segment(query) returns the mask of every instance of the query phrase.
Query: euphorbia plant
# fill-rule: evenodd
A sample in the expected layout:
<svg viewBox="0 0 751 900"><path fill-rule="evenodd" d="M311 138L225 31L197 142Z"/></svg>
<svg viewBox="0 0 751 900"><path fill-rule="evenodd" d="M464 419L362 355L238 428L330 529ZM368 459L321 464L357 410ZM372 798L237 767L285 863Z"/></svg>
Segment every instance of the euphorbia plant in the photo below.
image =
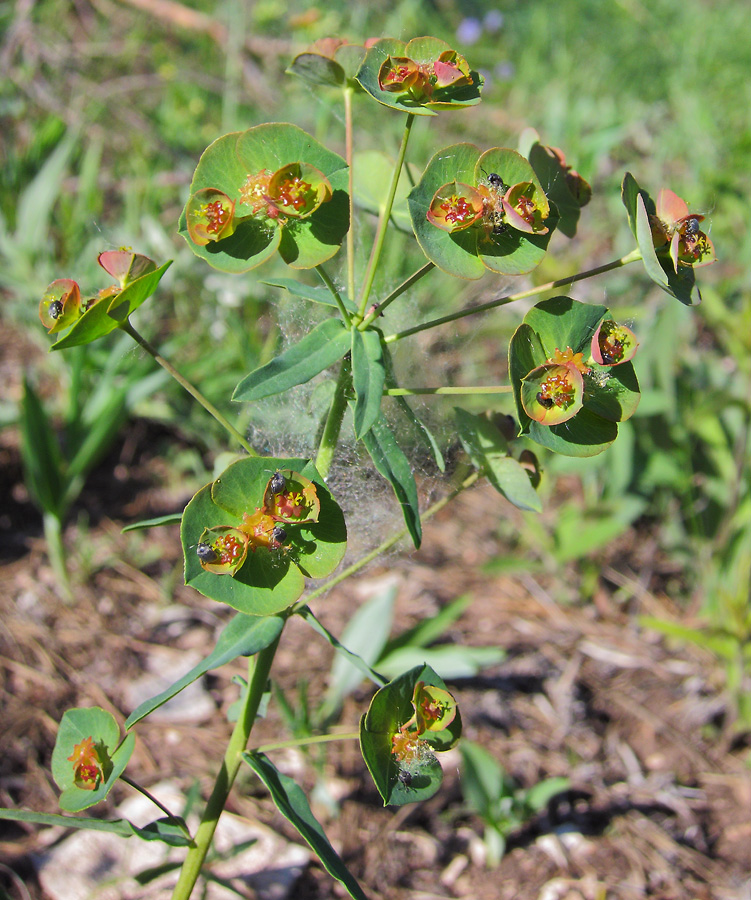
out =
<svg viewBox="0 0 751 900"><path fill-rule="evenodd" d="M125 249L100 254L100 265L118 281L83 301L79 286L65 278L52 283L42 299L39 315L61 349L93 341L118 328L132 336L222 425L241 456L167 521L180 522L186 584L236 611L211 653L165 691L142 704L126 719L123 739L113 718L101 710L72 710L63 718L52 763L64 810L83 810L105 796L131 756L134 725L204 673L243 655L251 660L241 710L196 833L171 813L153 823L148 835L189 848L173 897L190 897L236 774L245 763L260 777L278 806L353 898L365 895L329 843L297 784L277 771L268 755L277 745L249 747L250 736L287 620L297 615L340 652L348 651L316 620L311 607L327 590L407 535L420 546L423 520L481 477L520 509L539 510L540 467L527 439L558 453L586 457L601 452L617 438L618 424L633 414L640 397L633 360L638 338L605 308L558 294L531 307L510 340L508 384L459 388L449 384L400 385L391 346L427 329L562 287L640 259L653 281L685 303L698 302L693 269L714 259L714 250L696 216L670 191L661 191L657 204L626 174L622 195L638 248L611 263L395 331L383 317L417 282L439 269L457 278L478 279L488 274L525 275L539 265L557 228L570 238L592 191L558 148L548 148L527 130L517 149L460 143L437 150L404 200L417 244L427 260L377 304L370 299L387 229L393 220L408 221L396 198L416 117L428 117L480 103L482 79L456 49L427 36L410 41L381 40L364 47L332 39L295 58L290 70L319 90L340 90L344 107L344 157L294 125L270 123L220 137L207 148L197 165L178 229L193 252L217 269L240 276L278 254L291 269L316 269L323 286L315 288L287 279L276 283L302 300L323 304L328 313L301 339L255 371L240 374L232 399L240 404L281 393L335 367L336 380L313 459L260 457L244 435L137 332L129 319L157 288L166 267ZM388 683L357 657L347 655L379 687L356 730L312 740L358 739L366 765L385 804L400 805L428 798L441 787L441 767L435 754L453 747L461 735L460 707L439 674L423 664ZM429 509L422 511L410 461L391 428L383 400L392 396L443 468L441 449L404 399L412 394L501 395L500 409L516 413L514 423L456 408L457 431L474 471ZM406 527L338 574L348 540L344 515L326 482L341 443L358 442L393 489ZM363 206L379 211L376 233L358 283L354 234L360 219L352 174L356 164L351 109L355 99L381 104L373 112L406 114L401 146L388 179L370 183ZM336 276L323 267L346 242L344 261Z"/></svg>

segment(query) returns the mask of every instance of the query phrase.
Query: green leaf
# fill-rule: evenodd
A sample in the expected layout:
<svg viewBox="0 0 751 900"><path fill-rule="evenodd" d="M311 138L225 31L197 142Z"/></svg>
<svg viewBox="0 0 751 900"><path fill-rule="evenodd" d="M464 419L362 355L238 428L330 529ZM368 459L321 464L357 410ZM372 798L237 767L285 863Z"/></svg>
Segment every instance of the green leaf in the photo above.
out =
<svg viewBox="0 0 751 900"><path fill-rule="evenodd" d="M272 644L280 634L284 623L282 619L276 616L261 618L238 613L225 627L219 637L212 653L200 662L182 677L158 695L140 704L130 715L124 724L127 731L135 724L176 695L210 670L216 669L241 656L251 656Z"/></svg>
<svg viewBox="0 0 751 900"><path fill-rule="evenodd" d="M107 820L95 818L40 813L14 809L0 808L0 819L50 826L73 828L112 833L124 838L136 836L148 841L158 840L173 846L190 846L192 842L182 829L186 827L181 819L161 818L141 828L124 819Z"/></svg>
<svg viewBox="0 0 751 900"><path fill-rule="evenodd" d="M414 715L412 700L417 681L446 690L443 680L428 666L420 665L400 676L375 693L367 712L360 722L360 746L365 762L385 805L400 805L430 798L437 792L442 782L442 769L436 757L429 751L422 754L418 762L409 768L410 784L399 779L401 768L393 753L392 738ZM438 750L447 750L457 742L461 733L461 718L457 709L454 721L443 731L423 735L424 743Z"/></svg>
<svg viewBox="0 0 751 900"><path fill-rule="evenodd" d="M419 665L428 665L442 677L450 680L474 677L483 669L500 664L507 655L502 648L493 646L477 647L450 644L428 647L406 646L389 653L378 660L377 665L386 677L393 678L406 670Z"/></svg>
<svg viewBox="0 0 751 900"><path fill-rule="evenodd" d="M496 426L485 417L473 415L459 408L455 408L459 437L474 466L487 476L492 486L515 506L524 510L542 512L541 501L531 482L528 472L516 460L509 456L507 442Z"/></svg>
<svg viewBox="0 0 751 900"><path fill-rule="evenodd" d="M392 398L401 409L408 420L413 426L420 441L429 449L441 474L445 472L445 461L437 440L425 424L415 413L404 396L396 396Z"/></svg>
<svg viewBox="0 0 751 900"><path fill-rule="evenodd" d="M352 332L351 356L353 385L355 393L354 414L354 424L355 436L359 440L367 433L379 418L386 374L381 336L376 330L359 331L356 327Z"/></svg>
<svg viewBox="0 0 751 900"><path fill-rule="evenodd" d="M78 319L72 327L63 337L50 347L50 351L64 349L89 343L114 331L118 326L118 322L107 314L109 300L104 298L93 305Z"/></svg>
<svg viewBox="0 0 751 900"><path fill-rule="evenodd" d="M326 711L339 709L343 699L358 687L363 679L362 667L353 663L351 658L353 654L359 656L369 669L379 657L388 637L393 619L393 608L396 595L396 587L392 585L378 593L357 609L346 624L341 634L341 642L349 650L348 654L340 654L335 657L330 673L325 700Z"/></svg>
<svg viewBox="0 0 751 900"><path fill-rule="evenodd" d="M64 499L68 483L63 467L63 462L56 435L39 397L27 377L24 377L24 393L20 410L21 454L24 467L26 483L34 499L44 511L59 517L64 514Z"/></svg>
<svg viewBox="0 0 751 900"><path fill-rule="evenodd" d="M468 593L459 596L445 606L441 607L434 615L420 620L418 624L409 629L398 634L394 639L387 642L382 655L384 659L389 654L403 647L425 647L432 642L438 639L453 623L457 621L473 601L472 595Z"/></svg>
<svg viewBox="0 0 751 900"><path fill-rule="evenodd" d="M105 798L126 767L135 745L135 734L127 735L120 744L120 730L112 714L98 707L73 709L66 711L60 723L51 762L52 775L61 792L58 805L67 812L77 812L96 804ZM67 758L74 753L74 748L88 737L92 738L104 768L104 776L95 790L87 790L76 786L74 764Z"/></svg>
<svg viewBox="0 0 751 900"><path fill-rule="evenodd" d="M180 524L184 513L175 513L140 521L126 526L121 529L121 533L137 530L168 525Z"/></svg>
<svg viewBox="0 0 751 900"><path fill-rule="evenodd" d="M299 342L271 361L248 375L238 384L231 399L237 401L250 401L286 391L292 387L303 384L341 359L350 349L351 343L350 332L339 318L330 318L320 323Z"/></svg>
<svg viewBox="0 0 751 900"><path fill-rule="evenodd" d="M594 365L592 374L584 377L585 392L584 397L584 407L603 418L613 422L625 421L635 412L641 397L638 380L632 364L629 362L607 369Z"/></svg>
<svg viewBox="0 0 751 900"><path fill-rule="evenodd" d="M570 238L575 236L582 209L566 183L565 172L558 159L552 154L539 142L535 142L530 149L528 157L531 164L549 199L555 204L559 217L557 229Z"/></svg>
<svg viewBox="0 0 751 900"><path fill-rule="evenodd" d="M119 322L123 322L150 297L154 294L161 279L173 262L170 260L158 268L132 281L117 295L112 299L107 312L110 317L115 319Z"/></svg>
<svg viewBox="0 0 751 900"><path fill-rule="evenodd" d="M599 454L614 442L618 433L617 425L583 408L575 417L561 424L548 427L532 421L529 431L529 436L538 443L557 453L573 457L589 457Z"/></svg>
<svg viewBox="0 0 751 900"><path fill-rule="evenodd" d="M332 58L313 52L304 52L296 56L286 71L289 74L295 75L314 85L337 87L343 86L345 81L345 73L341 65Z"/></svg>
<svg viewBox="0 0 751 900"><path fill-rule="evenodd" d="M416 483L409 462L397 443L381 415L369 431L361 438L378 472L391 483L398 501L400 502L406 525L415 546L419 548L422 536Z"/></svg>
<svg viewBox="0 0 751 900"><path fill-rule="evenodd" d="M600 323L608 311L606 306L582 303L565 296L557 296L541 302L532 307L525 316L523 321L533 329L539 337L545 356L535 364L540 365L553 355L557 348L564 352L569 346L574 353L583 352L585 361L588 358L592 337Z"/></svg>
<svg viewBox="0 0 751 900"><path fill-rule="evenodd" d="M296 612L304 621L327 641L337 652L341 654L356 668L361 672L364 677L369 679L381 687L387 681L380 674L373 669L357 654L351 651L338 640L331 632L326 629L314 615L308 606L302 606Z"/></svg>
<svg viewBox="0 0 751 900"><path fill-rule="evenodd" d="M534 812L539 812L546 808L553 797L569 789L571 782L569 778L563 777L554 777L542 781L533 786L526 791L524 797L525 805Z"/></svg>
<svg viewBox="0 0 751 900"><path fill-rule="evenodd" d="M327 872L339 882L354 900L367 900L367 897L354 877L348 870L328 840L320 824L314 816L304 792L293 780L279 771L264 754L244 752L243 759L258 776L270 792L277 809L295 828L316 854Z"/></svg>
<svg viewBox="0 0 751 900"><path fill-rule="evenodd" d="M263 283L273 287L279 287L288 291L291 295L317 303L337 308L337 304L328 288L324 286L312 286L301 283L293 279L281 278L275 278L274 280L264 281ZM349 311L353 313L357 312L357 307L352 301L340 292L340 296L345 307Z"/></svg>
<svg viewBox="0 0 751 900"><path fill-rule="evenodd" d="M503 769L498 760L485 749L474 741L464 740L459 747L462 758L462 789L466 802L484 821L492 821L495 817L496 805L499 799L511 791Z"/></svg>
<svg viewBox="0 0 751 900"><path fill-rule="evenodd" d="M243 458L228 467L215 482L201 489L185 508L181 528L181 538L185 560L185 582L207 596L252 616L269 616L287 608L299 598L305 586L305 577L320 578L329 574L339 565L346 549L346 528L341 510L332 497L314 466L309 460L261 458ZM242 511L252 513L263 504L264 491L271 476L281 469L291 469L314 483L320 504L319 522L300 525L284 523L288 538L283 548L276 550L259 547L248 552L245 562L234 576L213 574L201 567L195 548L205 529L223 525L236 526L242 522Z"/></svg>

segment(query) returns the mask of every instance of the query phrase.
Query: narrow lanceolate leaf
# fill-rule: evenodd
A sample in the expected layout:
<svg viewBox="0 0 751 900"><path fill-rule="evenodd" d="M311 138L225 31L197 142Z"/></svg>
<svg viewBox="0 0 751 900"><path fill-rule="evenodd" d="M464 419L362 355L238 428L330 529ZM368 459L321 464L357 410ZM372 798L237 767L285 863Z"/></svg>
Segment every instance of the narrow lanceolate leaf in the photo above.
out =
<svg viewBox="0 0 751 900"><path fill-rule="evenodd" d="M409 462L397 443L382 417L379 417L368 433L363 436L363 442L379 473L390 482L401 505L406 525L416 548L420 547L422 535L416 485Z"/></svg>
<svg viewBox="0 0 751 900"><path fill-rule="evenodd" d="M277 638L283 627L283 620L276 616L260 618L238 613L223 630L212 653L164 691L139 705L126 721L124 728L128 729L212 669L216 669L240 656L250 656L270 645Z"/></svg>
<svg viewBox="0 0 751 900"><path fill-rule="evenodd" d="M23 810L0 808L0 819L50 826L58 826L112 833L125 838L136 836L149 841L158 840L173 846L190 846L191 840L184 831L185 826L182 819L173 819L161 818L141 828L125 819L106 820L98 818L39 813Z"/></svg>
<svg viewBox="0 0 751 900"><path fill-rule="evenodd" d="M352 374L355 393L354 418L355 435L358 440L369 431L380 415L381 402L386 375L381 341L378 332L371 330L363 332L353 329L352 334Z"/></svg>
<svg viewBox="0 0 751 900"><path fill-rule="evenodd" d="M28 379L24 380L24 394L20 410L21 452L26 478L26 482L37 502L46 513L62 514L63 497L67 486L63 473L62 458L53 427L39 398Z"/></svg>
<svg viewBox="0 0 751 900"><path fill-rule="evenodd" d="M176 524L181 524L183 513L180 513L166 514L166 515L146 520L142 520L128 525L121 529L121 533L131 531Z"/></svg>
<svg viewBox="0 0 751 900"><path fill-rule="evenodd" d="M234 401L251 401L286 391L290 388L306 382L342 358L350 349L350 332L340 320L331 318L317 325L306 337L270 362L246 376L238 385L232 397Z"/></svg>
<svg viewBox="0 0 751 900"><path fill-rule="evenodd" d="M509 456L507 443L493 423L482 417L471 414L457 407L455 411L460 439L475 467L486 475L491 485L514 505L523 510L541 512L542 508L541 502L531 482L527 471L513 458Z"/></svg>
<svg viewBox="0 0 751 900"><path fill-rule="evenodd" d="M292 824L317 855L325 869L340 883L354 900L368 900L359 884L347 868L328 840L320 824L314 816L304 793L294 780L282 774L263 753L246 753L243 759L259 777L269 791L277 808L288 821Z"/></svg>
<svg viewBox="0 0 751 900"><path fill-rule="evenodd" d="M363 676L370 679L379 686L383 686L387 680L368 665L358 654L353 652L346 647L329 631L320 623L309 607L306 605L297 610L297 614L314 630L328 641L333 648L361 672Z"/></svg>

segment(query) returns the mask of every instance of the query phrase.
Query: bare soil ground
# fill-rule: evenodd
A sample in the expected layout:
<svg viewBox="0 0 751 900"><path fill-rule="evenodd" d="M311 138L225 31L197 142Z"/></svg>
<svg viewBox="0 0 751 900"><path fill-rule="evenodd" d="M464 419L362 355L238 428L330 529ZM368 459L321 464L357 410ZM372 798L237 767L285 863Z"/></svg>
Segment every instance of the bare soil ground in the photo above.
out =
<svg viewBox="0 0 751 900"><path fill-rule="evenodd" d="M518 783L526 788L549 776L569 776L572 790L509 838L507 854L496 869L484 866L482 823L463 806L456 754L448 759L443 789L429 802L384 810L354 744L331 745L322 768L340 798L340 815L325 821L326 831L370 897L387 900L545 898L699 900L738 900L751 896L751 783L747 742L733 735L731 717L712 658L692 647L670 647L636 625L639 614L679 617L679 610L663 590L674 573L648 533L631 532L607 553L593 603L561 605L555 595L563 573L513 577L490 574L484 565L502 549L492 536L494 516L510 514L505 507L488 510L482 487L466 494L428 523L422 551L396 555L314 603L315 614L337 634L353 609L390 577L398 584L396 628L408 627L468 590L475 599L445 640L506 648L504 663L450 686L461 706L466 736L489 749ZM127 688L159 659L174 680L209 650L230 612L182 585L176 528L122 536L122 523L177 508L187 499L163 488L163 464L153 452L153 426L136 422L92 477L85 496L89 526L71 525L66 533L77 589L73 606L60 602L45 554L40 518L26 498L14 435L5 431L0 446L3 539L0 572L0 805L56 812L56 791L48 769L58 720L69 706L99 705L123 719L132 708ZM240 661L209 675L206 685L213 707L205 721L142 722L128 774L146 786L170 777L187 790L196 777L205 795L230 728L225 713L238 694L231 676L245 673ZM322 695L332 653L303 623L294 620L285 633L273 674L292 697L301 678L307 680L313 705ZM39 844L39 828L0 822L0 895L43 899L33 863ZM249 782L232 796L230 809L298 840L258 787ZM291 892L299 900L342 896L318 864L309 865ZM259 744L285 735L274 703L253 736ZM355 726L371 694L365 686L345 704L340 722ZM108 815L130 790L123 786L97 814ZM306 788L314 784L313 767L303 769Z"/></svg>

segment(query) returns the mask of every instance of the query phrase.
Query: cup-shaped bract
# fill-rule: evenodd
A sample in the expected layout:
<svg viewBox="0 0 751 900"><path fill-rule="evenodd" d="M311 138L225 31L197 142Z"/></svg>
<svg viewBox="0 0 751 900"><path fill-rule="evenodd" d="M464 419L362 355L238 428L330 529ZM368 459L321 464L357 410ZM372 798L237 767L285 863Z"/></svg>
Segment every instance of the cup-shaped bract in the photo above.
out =
<svg viewBox="0 0 751 900"><path fill-rule="evenodd" d="M57 279L50 284L43 295L39 307L39 316L42 323L50 334L65 330L77 320L80 315L81 297L79 285L71 279Z"/></svg>
<svg viewBox="0 0 751 900"><path fill-rule="evenodd" d="M471 70L467 60L444 41L431 37L414 38L407 43L393 39L383 39L375 42L369 49L357 74L357 80L364 90L385 106L419 115L435 115L439 110L458 109L479 103L483 79L478 72Z"/></svg>
<svg viewBox="0 0 751 900"><path fill-rule="evenodd" d="M191 195L181 217L179 230L194 252L222 271L240 273L262 264L278 251L286 263L294 268L311 268L327 260L337 252L349 226L346 162L337 154L333 153L297 126L284 123L270 123L221 137L209 146L200 159L191 184ZM209 218L212 208L217 212L214 219Z"/></svg>
<svg viewBox="0 0 751 900"><path fill-rule="evenodd" d="M526 434L539 443L561 454L579 457L592 456L602 451L614 441L618 432L617 423L630 417L637 407L640 395L638 382L631 363L625 360L618 365L599 363L592 356L592 338L604 321L611 321L606 307L580 303L568 297L555 297L537 304L529 310L512 338L509 350L509 365L521 434Z"/></svg>

